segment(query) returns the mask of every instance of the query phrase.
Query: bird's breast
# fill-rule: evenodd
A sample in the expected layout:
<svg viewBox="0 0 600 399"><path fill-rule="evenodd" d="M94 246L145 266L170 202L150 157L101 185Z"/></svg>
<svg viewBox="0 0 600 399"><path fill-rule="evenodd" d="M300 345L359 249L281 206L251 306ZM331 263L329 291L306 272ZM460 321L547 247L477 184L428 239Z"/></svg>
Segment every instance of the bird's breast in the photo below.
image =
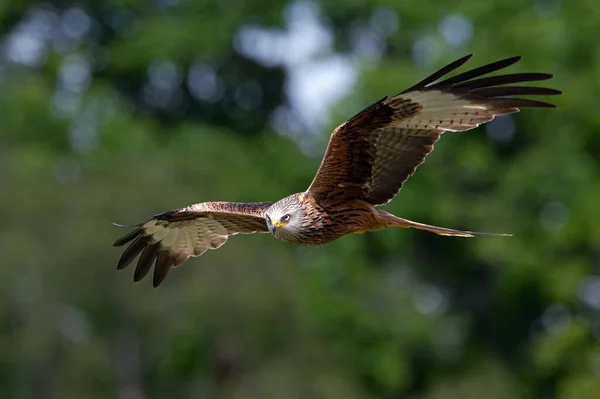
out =
<svg viewBox="0 0 600 399"><path fill-rule="evenodd" d="M297 245L310 246L321 245L335 240L348 234L355 233L363 233L369 231L377 230L381 228L370 204L365 203L362 201L344 201L337 203L333 203L322 206L313 202L306 202L304 208L307 218L301 230L292 233L283 231L276 238L286 242Z"/></svg>

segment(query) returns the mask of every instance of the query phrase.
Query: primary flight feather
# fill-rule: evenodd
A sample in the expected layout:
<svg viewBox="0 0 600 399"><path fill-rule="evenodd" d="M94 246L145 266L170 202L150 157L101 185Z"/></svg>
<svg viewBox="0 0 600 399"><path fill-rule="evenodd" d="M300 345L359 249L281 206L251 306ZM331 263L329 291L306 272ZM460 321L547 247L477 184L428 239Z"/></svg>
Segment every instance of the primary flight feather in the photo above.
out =
<svg viewBox="0 0 600 399"><path fill-rule="evenodd" d="M154 265L153 286L158 287L172 268L211 249L220 248L231 235L269 232L282 241L298 245L321 245L351 233L362 233L389 227L417 228L442 235L468 237L479 234L508 235L455 230L415 222L398 217L378 208L391 200L432 150L434 145L445 131L466 131L492 120L495 116L517 112L522 108L555 108L551 103L512 97L518 95L558 95L560 91L542 87L508 85L550 79L553 75L540 73L520 73L481 77L519 62L521 57L514 57L489 64L435 83L441 78L464 64L473 55L468 55L450 64L406 90L390 98L386 97L366 108L334 130L320 166L311 184L305 192L293 194L276 202L244 203L222 202L204 202L157 215L115 242L114 247L129 244L118 262L118 268L123 269L139 255L133 281L140 281Z"/></svg>

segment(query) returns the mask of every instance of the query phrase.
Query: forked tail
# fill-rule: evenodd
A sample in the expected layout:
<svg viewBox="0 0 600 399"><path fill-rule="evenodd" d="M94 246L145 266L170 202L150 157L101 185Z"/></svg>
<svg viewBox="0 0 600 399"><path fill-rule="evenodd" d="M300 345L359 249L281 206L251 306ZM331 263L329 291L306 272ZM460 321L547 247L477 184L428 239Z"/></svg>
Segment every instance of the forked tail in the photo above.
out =
<svg viewBox="0 0 600 399"><path fill-rule="evenodd" d="M493 233L481 232L464 231L429 225L412 221L398 217L382 210L378 209L378 213L380 218L385 221L388 227L416 228L417 229L429 231L439 235L448 236L469 237L473 237L476 235L501 236L512 236L512 234Z"/></svg>

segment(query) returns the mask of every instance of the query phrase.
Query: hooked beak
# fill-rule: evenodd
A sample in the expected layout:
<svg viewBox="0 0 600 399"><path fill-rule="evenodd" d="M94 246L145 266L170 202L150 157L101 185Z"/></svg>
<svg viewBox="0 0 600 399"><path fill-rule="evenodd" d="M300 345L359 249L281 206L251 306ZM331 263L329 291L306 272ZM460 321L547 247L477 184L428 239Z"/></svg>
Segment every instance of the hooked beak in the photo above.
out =
<svg viewBox="0 0 600 399"><path fill-rule="evenodd" d="M282 221L276 220L274 221L273 221L272 225L273 225L275 229L281 227L285 225L285 223L280 222Z"/></svg>
<svg viewBox="0 0 600 399"><path fill-rule="evenodd" d="M285 224L278 220L274 220L269 223L268 224L268 228L270 232L270 233L274 234L276 230L280 227L284 226Z"/></svg>

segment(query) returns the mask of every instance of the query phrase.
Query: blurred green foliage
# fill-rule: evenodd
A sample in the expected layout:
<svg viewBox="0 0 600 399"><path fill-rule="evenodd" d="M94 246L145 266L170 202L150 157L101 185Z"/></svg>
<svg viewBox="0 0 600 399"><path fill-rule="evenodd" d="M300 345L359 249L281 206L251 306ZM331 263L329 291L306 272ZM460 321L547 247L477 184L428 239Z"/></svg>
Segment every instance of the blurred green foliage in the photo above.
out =
<svg viewBox="0 0 600 399"><path fill-rule="evenodd" d="M600 48L596 44L600 15L598 0L469 1L355 1L287 4L277 1L115 0L78 2L2 1L0 7L0 254L0 397L5 398L387 398L436 399L489 398L595 399L600 397L600 143ZM264 235L234 237L227 245L173 271L159 290L131 282L132 271L115 272L120 252L109 245L124 232L109 222L135 223L166 210L209 200L253 201L274 200L307 187L319 163L331 129L373 101L406 88L444 64L472 51L477 54L468 67L519 54L525 58L510 71L554 72L550 86L564 90L555 110L529 110L463 134L447 134L387 210L410 219L454 228L515 233L514 238L447 238L417 231L393 230L344 238L320 248L296 248ZM293 68L336 54L346 54L358 79L336 103L326 123L313 130L292 118L272 123L282 106L289 108ZM244 27L280 34L296 21L293 7L313 10L332 42L319 52L287 64L253 56L252 51L268 51L278 47L246 39Z"/></svg>

